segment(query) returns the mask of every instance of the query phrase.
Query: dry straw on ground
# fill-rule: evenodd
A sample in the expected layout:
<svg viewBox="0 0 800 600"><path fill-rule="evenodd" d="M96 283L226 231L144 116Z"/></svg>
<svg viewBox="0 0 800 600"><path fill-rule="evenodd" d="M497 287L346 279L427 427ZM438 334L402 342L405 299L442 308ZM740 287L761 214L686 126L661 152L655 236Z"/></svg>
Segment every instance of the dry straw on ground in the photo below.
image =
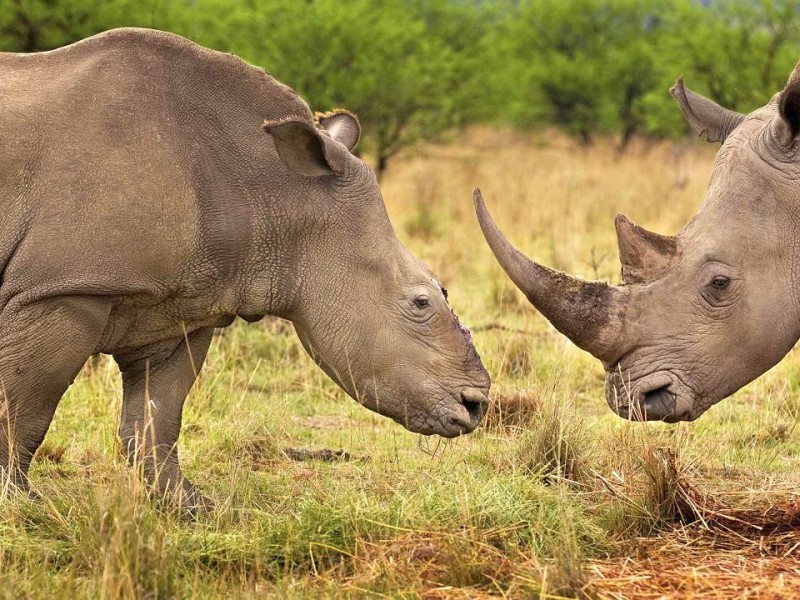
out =
<svg viewBox="0 0 800 600"><path fill-rule="evenodd" d="M637 553L634 557L593 562L589 567L592 582L591 589L598 597L627 599L694 598L779 598L792 599L800 597L800 513L796 499L784 505L757 506L746 508L716 510L700 516L702 520L689 525L679 526L658 536L639 540Z"/></svg>

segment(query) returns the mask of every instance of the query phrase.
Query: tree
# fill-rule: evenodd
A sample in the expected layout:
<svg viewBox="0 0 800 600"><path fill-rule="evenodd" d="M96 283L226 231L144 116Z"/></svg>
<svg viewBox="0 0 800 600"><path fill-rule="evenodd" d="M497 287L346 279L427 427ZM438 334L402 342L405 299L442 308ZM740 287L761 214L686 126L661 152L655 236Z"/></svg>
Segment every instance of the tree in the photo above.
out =
<svg viewBox="0 0 800 600"><path fill-rule="evenodd" d="M125 25L149 26L174 31L207 46L234 53L274 74L279 80L297 89L316 111L344 107L357 112L363 124L365 146L374 156L379 177L397 151L418 140L430 139L455 124L466 121L467 100L453 101L455 91L466 76L457 52L446 43L442 34L446 33L450 40L458 41L454 18L475 28L477 21L474 7L445 0L307 0L173 0L165 3L157 0L109 0L101 4L84 0L1 0L3 7L0 34L4 49L22 51L42 50L60 46L108 28Z"/></svg>
<svg viewBox="0 0 800 600"><path fill-rule="evenodd" d="M196 21L189 28L190 37L210 46L235 52L252 62L263 66L278 79L296 89L316 111L343 107L356 112L362 123L367 150L374 156L378 176L382 175L392 157L402 148L418 140L434 137L458 121L459 106L451 101L452 92L458 85L458 56L439 36L432 34L429 21L431 2L392 0L311 0L307 2L255 0L230 4L222 11L209 9L213 6L220 8L218 0L202 0L195 6L201 15L224 15L205 26Z"/></svg>
<svg viewBox="0 0 800 600"><path fill-rule="evenodd" d="M633 135L645 128L644 99L660 79L662 66L656 49L664 31L659 13L668 7L669 0L528 0L508 7L503 20L487 37L485 44L490 58L493 86L510 99L507 104L512 121L520 125L554 123L589 144L595 132L616 131L621 133L621 148L625 147Z"/></svg>
<svg viewBox="0 0 800 600"><path fill-rule="evenodd" d="M110 28L125 26L155 27L168 30L172 28L178 13L186 9L182 1L161 2L157 0L106 0L102 2L83 0L0 0L0 51L32 52L53 49L73 42Z"/></svg>
<svg viewBox="0 0 800 600"><path fill-rule="evenodd" d="M684 73L692 86L732 110L747 112L763 104L766 98L783 88L788 74L797 60L800 49L800 7L795 1L775 0L720 0L705 6L686 0L676 0L675 8L669 16L672 35L672 53L679 73Z"/></svg>
<svg viewBox="0 0 800 600"><path fill-rule="evenodd" d="M0 0L0 50L31 51L51 49L116 26L144 26L173 31L208 47L231 52L270 71L279 80L295 88L316 111L342 107L355 111L362 120L365 151L373 156L380 176L396 153L413 142L435 138L445 130L475 122L505 122L521 127L555 125L589 143L597 133L618 133L621 149L639 132L666 137L686 130L666 90L681 73L692 87L733 109L748 112L781 88L800 51L800 5L791 0L417 0L89 0Z"/></svg>
<svg viewBox="0 0 800 600"><path fill-rule="evenodd" d="M367 138L367 146L375 158L377 175L382 175L392 157L402 148L420 139L429 139L452 125L456 120L453 105L448 102L452 90L457 86L456 55L439 37L432 35L423 16L423 3L397 0L355 0L348 2L346 11L339 0L313 0L284 14L280 25L266 43L265 55L270 56L270 67L279 79L297 88L311 103L315 109L326 110L340 106L355 111L362 121Z"/></svg>

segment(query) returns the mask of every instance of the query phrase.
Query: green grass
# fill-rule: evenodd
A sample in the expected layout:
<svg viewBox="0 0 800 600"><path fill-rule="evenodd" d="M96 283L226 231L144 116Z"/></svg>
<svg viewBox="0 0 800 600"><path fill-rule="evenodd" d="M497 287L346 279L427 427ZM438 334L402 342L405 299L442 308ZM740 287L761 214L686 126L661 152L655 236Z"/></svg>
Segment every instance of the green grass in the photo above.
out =
<svg viewBox="0 0 800 600"><path fill-rule="evenodd" d="M611 216L625 204L635 203L631 216L646 226L664 220L673 231L700 201L712 154L696 148L680 159L691 167L688 187L668 188L675 173L663 165L673 150L662 146L641 157L612 158L605 145L579 154L562 138L550 144L519 142L507 149L501 136L476 131L469 144L435 149L448 160L405 159L386 179L386 200L400 236L440 273L463 322L476 326L475 342L495 380L493 398L499 408L474 435L451 441L417 436L349 400L306 356L289 324L273 319L249 326L239 322L216 338L200 378L187 403L181 442L184 470L220 507L193 520L154 503L122 457L116 436L122 391L114 363L107 357L86 368L66 395L30 476L41 501L11 495L0 502L0 598L112 598L523 597L592 596L592 561L635 555L641 542L690 517L691 504L706 492L720 498L763 488L765 504L773 491L797 490L800 442L795 426L800 409L800 370L796 354L694 423L674 425L629 423L616 418L604 404L602 367L555 333L509 284L485 248L471 213L469 188L484 178L491 183L487 199L509 234L524 250L583 275L614 278L614 252ZM346 459L295 461L286 455L285 448L345 450ZM432 179L434 210L402 201ZM661 177L673 199L672 215L660 214L659 196L647 199ZM555 198L540 198L540 189L561 194Z"/></svg>

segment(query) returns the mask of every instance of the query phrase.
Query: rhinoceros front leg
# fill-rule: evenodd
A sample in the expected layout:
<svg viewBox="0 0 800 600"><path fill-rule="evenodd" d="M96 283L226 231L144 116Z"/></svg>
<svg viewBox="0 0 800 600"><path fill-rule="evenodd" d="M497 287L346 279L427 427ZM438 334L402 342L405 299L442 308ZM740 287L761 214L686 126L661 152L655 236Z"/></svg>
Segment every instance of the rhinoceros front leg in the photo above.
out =
<svg viewBox="0 0 800 600"><path fill-rule="evenodd" d="M130 464L142 467L146 479L161 497L170 496L183 506L191 509L208 507L212 502L198 494L193 485L181 472L177 444L180 431L184 401L203 363L213 335L213 328L205 328L193 332L184 337L134 351L124 355L114 355L122 373L123 387L123 399L120 436Z"/></svg>
<svg viewBox="0 0 800 600"><path fill-rule="evenodd" d="M72 382L89 356L93 353L101 336L110 312L110 303L103 299L73 296L47 299L19 308L7 305L0 316L0 490L7 488L9 483L24 490L28 488L27 474L32 458L45 436L60 398Z"/></svg>

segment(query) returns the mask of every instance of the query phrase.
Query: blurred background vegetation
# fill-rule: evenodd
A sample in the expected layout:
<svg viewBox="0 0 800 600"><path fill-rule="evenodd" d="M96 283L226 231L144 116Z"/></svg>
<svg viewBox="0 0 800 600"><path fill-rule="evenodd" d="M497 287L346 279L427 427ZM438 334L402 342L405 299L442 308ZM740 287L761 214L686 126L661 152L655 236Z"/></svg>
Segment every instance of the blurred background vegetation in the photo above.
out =
<svg viewBox="0 0 800 600"><path fill-rule="evenodd" d="M141 25L175 32L206 46L236 54L296 89L316 111L345 106L359 114L365 129L365 146L381 174L398 150L416 141L433 138L453 128L478 123L528 128L557 126L588 144L599 134L614 134L622 151L635 135L675 137L686 130L666 91L678 75L685 74L689 86L732 109L746 112L762 104L782 86L800 54L800 2L775 0L103 0L0 0L0 50L30 52L55 48L109 28Z"/></svg>

